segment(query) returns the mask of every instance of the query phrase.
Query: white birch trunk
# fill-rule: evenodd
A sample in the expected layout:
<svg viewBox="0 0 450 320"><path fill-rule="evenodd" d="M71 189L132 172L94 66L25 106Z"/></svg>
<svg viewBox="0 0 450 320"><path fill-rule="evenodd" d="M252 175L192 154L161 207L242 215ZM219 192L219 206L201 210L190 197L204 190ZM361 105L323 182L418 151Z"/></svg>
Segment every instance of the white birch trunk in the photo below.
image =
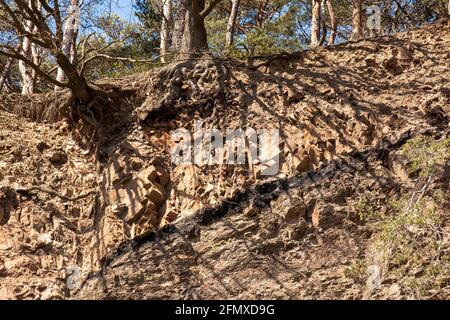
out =
<svg viewBox="0 0 450 320"><path fill-rule="evenodd" d="M240 0L232 0L232 6L227 26L226 39L226 47L232 47L234 44L234 34L235 26L239 8Z"/></svg>
<svg viewBox="0 0 450 320"><path fill-rule="evenodd" d="M74 50L74 45L76 45L76 40L78 32L79 25L79 21L75 20L80 17L75 17L76 13L73 9L68 12L68 17L64 29L63 38L61 46L61 50L66 57L70 58L72 64L77 61L76 52L76 47ZM66 78L65 74L60 66L57 71L56 80L63 83ZM70 2L71 6L78 6L78 0L71 0ZM55 86L55 91L61 90L60 86ZM74 18L69 18L72 16Z"/></svg>
<svg viewBox="0 0 450 320"><path fill-rule="evenodd" d="M169 36L169 32L171 17L171 0L163 0L163 4L162 9L163 16L162 20L160 36L160 48L161 62L164 63L166 62L166 58L165 55L167 55L169 47L169 42L170 38Z"/></svg>
<svg viewBox="0 0 450 320"><path fill-rule="evenodd" d="M30 94L34 92L34 84L33 73L32 69L28 66L21 59L19 62L19 71L21 79L22 89L22 94ZM23 37L21 49L23 55L28 58L32 59L31 44L31 40L27 37ZM24 20L24 27L26 31L31 33L33 31L34 27L31 22L32 21Z"/></svg>

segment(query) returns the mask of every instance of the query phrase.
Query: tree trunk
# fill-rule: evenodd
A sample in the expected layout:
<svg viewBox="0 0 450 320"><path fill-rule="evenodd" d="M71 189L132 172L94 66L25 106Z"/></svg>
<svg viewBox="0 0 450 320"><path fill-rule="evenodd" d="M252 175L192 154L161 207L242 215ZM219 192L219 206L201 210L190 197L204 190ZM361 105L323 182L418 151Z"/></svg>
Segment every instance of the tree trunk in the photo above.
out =
<svg viewBox="0 0 450 320"><path fill-rule="evenodd" d="M41 60L39 49L35 43L32 43L31 46L31 54L32 60L35 65L39 65ZM37 79L37 74L35 70L33 69L31 69L31 76L33 80L33 87L34 89Z"/></svg>
<svg viewBox="0 0 450 320"><path fill-rule="evenodd" d="M169 46L169 29L171 17L171 0L163 0L163 4L162 11L163 15L162 20L160 36L160 48L161 62L164 63L166 62L166 58L165 55L167 55Z"/></svg>
<svg viewBox="0 0 450 320"><path fill-rule="evenodd" d="M327 34L327 28L326 23L323 18L321 24L322 25L322 29L319 43L319 46L323 46L323 45L325 42Z"/></svg>
<svg viewBox="0 0 450 320"><path fill-rule="evenodd" d="M326 0L322 0L321 3L321 25L322 29L320 37L319 45L322 46L325 42L327 34L327 27L325 17L325 6Z"/></svg>
<svg viewBox="0 0 450 320"><path fill-rule="evenodd" d="M350 40L355 41L360 40L363 36L362 15L362 1L364 0L353 0L353 5L352 3L353 8L352 17L352 33L350 39Z"/></svg>
<svg viewBox="0 0 450 320"><path fill-rule="evenodd" d="M185 21L184 28L183 37L181 45L181 55L191 55L196 54L203 51L208 50L207 35L203 17L200 14L205 7L205 0L187 0L187 6L185 16Z"/></svg>
<svg viewBox="0 0 450 320"><path fill-rule="evenodd" d="M83 75L78 71L76 64L72 63L73 56L67 56L60 50L53 52L56 59L56 63L62 71L64 75L64 79L66 79L68 88L71 90L73 96L80 99L82 103L91 100L93 93L93 87L95 86L90 85Z"/></svg>
<svg viewBox="0 0 450 320"><path fill-rule="evenodd" d="M236 20L238 13L239 8L240 0L232 0L232 6L227 26L226 39L226 47L233 47L234 45L234 32Z"/></svg>
<svg viewBox="0 0 450 320"><path fill-rule="evenodd" d="M337 32L337 21L335 12L334 7L332 1L334 0L327 0L327 8L330 18L330 28L331 26L330 36L328 40L328 45L333 45L335 42L335 40Z"/></svg>
<svg viewBox="0 0 450 320"><path fill-rule="evenodd" d="M4 69L0 77L0 92L1 94L4 85L9 74L9 72L11 68L13 60L12 58L8 58L6 63L4 67Z"/></svg>
<svg viewBox="0 0 450 320"><path fill-rule="evenodd" d="M78 0L70 0L71 8L68 15L64 29L63 37L60 50L56 50L54 53L58 67L57 76L57 80L61 82L67 80L68 87L71 91L72 97L78 99L78 102L82 104L86 103L91 100L96 93L97 88L93 85L89 84L83 75L77 69L78 58L77 53L77 40L79 29L79 13ZM61 88L55 85L55 90L60 90Z"/></svg>
<svg viewBox="0 0 450 320"><path fill-rule="evenodd" d="M317 47L320 43L320 29L321 23L320 25L321 17L321 4L320 0L312 0L312 10L311 31L311 40L310 47L312 48Z"/></svg>
<svg viewBox="0 0 450 320"><path fill-rule="evenodd" d="M78 58L77 45L78 29L77 31L73 33L72 37L70 53L70 61L73 65L77 65L78 63Z"/></svg>
<svg viewBox="0 0 450 320"><path fill-rule="evenodd" d="M177 6L176 7L176 11L174 24L174 28L172 38L172 45L174 50L177 51L180 49L183 36L185 20L186 9L187 5L187 0L178 0Z"/></svg>
<svg viewBox="0 0 450 320"><path fill-rule="evenodd" d="M22 94L30 94L34 92L34 87L33 70L28 66L21 59L19 62L19 71L21 78L22 90ZM27 37L23 37L21 49L24 56L32 59L32 53L31 47L32 47L30 39ZM24 21L24 27L26 31L31 32L35 29L31 22L27 20L28 21Z"/></svg>
<svg viewBox="0 0 450 320"><path fill-rule="evenodd" d="M31 56L32 60L35 65L40 65L41 59L41 51L38 46L38 45L33 42L32 41L30 51L31 49ZM37 78L37 74L35 70L31 68L31 74L33 81L33 92L36 85ZM42 6L40 1L37 1L35 5L40 12ZM38 34L38 31L37 26L33 26L33 34ZM32 1L34 0L29 0Z"/></svg>
<svg viewBox="0 0 450 320"><path fill-rule="evenodd" d="M76 51L72 50L73 45L74 41L76 44L76 37L78 33L78 23L73 19L77 19L74 17L71 19L67 19L64 29L63 40L62 39L61 49L62 53L72 61L76 61ZM63 82L66 78L63 68L59 65L57 72L56 81ZM72 6L78 6L78 0L71 0L70 2ZM68 17L76 13L72 10L68 13ZM55 86L55 91L61 90L60 86Z"/></svg>
<svg viewBox="0 0 450 320"><path fill-rule="evenodd" d="M19 61L19 71L21 78L22 90L22 94L30 94L34 92L34 88L33 73L31 69L22 61ZM23 44L26 48L27 43L24 40Z"/></svg>

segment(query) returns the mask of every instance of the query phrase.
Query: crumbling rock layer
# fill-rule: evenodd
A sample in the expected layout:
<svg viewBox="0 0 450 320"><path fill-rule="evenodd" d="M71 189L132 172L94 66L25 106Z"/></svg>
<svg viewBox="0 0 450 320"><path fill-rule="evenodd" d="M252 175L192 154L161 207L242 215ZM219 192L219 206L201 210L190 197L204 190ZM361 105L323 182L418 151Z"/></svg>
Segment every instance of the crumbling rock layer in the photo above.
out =
<svg viewBox="0 0 450 320"><path fill-rule="evenodd" d="M441 22L421 29L388 37L375 38L296 54L254 59L248 63L209 57L203 62L178 63L165 70L118 80L115 88L122 86L127 93L102 126L96 152L78 142L78 136L65 120L50 124L30 122L9 113L1 112L0 119L0 297L9 299L108 298L138 299L143 298L359 298L366 297L399 298L416 297L410 288L399 286L397 276L386 272L383 289L377 293L368 292L364 282L347 273L356 259L378 264L369 240L377 230L361 220L357 213L360 200L368 198L385 209L387 200L414 191L415 179L408 170L402 147L415 137L426 136L438 140L448 137L450 58L450 24ZM276 176L262 176L261 165L221 165L201 166L171 163L170 155L174 144L170 133L179 127L194 131L195 121L202 121L203 128L234 129L245 127L280 130L280 170ZM445 189L449 182L444 170L428 183L429 188ZM448 196L436 211L445 218L441 228L448 230ZM435 292L436 297L448 297L448 286ZM448 239L444 236L440 247L448 246Z"/></svg>
<svg viewBox="0 0 450 320"><path fill-rule="evenodd" d="M125 223L131 225L131 238L141 237L161 229L161 225L170 221L170 213L165 213L166 189L169 182L169 177L167 172L162 168L157 165L150 165L139 172L135 177L130 173L124 172L125 163L117 169L111 169L112 174L109 192L108 193L108 201L111 206L111 211L119 218L123 219ZM161 217L167 216L168 221L161 221Z"/></svg>

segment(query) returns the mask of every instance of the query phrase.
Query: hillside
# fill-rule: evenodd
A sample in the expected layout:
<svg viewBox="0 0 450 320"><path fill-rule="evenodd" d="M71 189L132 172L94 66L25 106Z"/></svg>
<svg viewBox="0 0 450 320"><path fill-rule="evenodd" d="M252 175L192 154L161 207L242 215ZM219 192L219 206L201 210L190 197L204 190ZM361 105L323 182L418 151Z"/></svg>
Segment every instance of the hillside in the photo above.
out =
<svg viewBox="0 0 450 320"><path fill-rule="evenodd" d="M61 110L59 103L64 95L1 95L0 114L0 298L7 299L232 299L368 299L450 298L450 160L450 22L445 20L416 30L292 54L253 58L246 62L230 59L208 58L121 79L107 79L97 82L115 93L117 98L86 112ZM203 128L229 128L280 129L280 171L274 176L261 176L261 165L176 165L171 162L172 132L181 127L193 132L195 121L202 121ZM381 287L373 290L367 285L369 265L380 269Z"/></svg>

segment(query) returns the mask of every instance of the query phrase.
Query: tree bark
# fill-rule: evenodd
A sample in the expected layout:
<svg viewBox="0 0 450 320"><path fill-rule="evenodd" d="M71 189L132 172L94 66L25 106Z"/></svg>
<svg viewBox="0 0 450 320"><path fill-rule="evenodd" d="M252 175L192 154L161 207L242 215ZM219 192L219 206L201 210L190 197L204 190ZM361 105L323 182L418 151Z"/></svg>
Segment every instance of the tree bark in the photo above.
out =
<svg viewBox="0 0 450 320"><path fill-rule="evenodd" d="M171 16L171 0L163 0L162 13L163 16L162 19L160 37L160 48L161 62L164 63L166 62L166 58L165 55L167 55L169 47L169 31Z"/></svg>
<svg viewBox="0 0 450 320"><path fill-rule="evenodd" d="M37 44L33 42L32 42L30 46L31 57L34 64L36 65L40 65L41 59L41 53L39 48ZM37 74L35 70L31 68L27 67L31 70L31 75L33 83L33 92L36 85L37 79ZM42 6L40 1L38 1L34 0L35 2L36 7L40 12ZM38 31L37 26L33 25L32 27L33 31L33 34L38 34ZM33 0L30 0L30 2L33 1Z"/></svg>
<svg viewBox="0 0 450 320"><path fill-rule="evenodd" d="M67 87L71 90L74 97L79 98L81 102L85 102L89 101L92 97L93 90L93 86L89 85L85 77L78 71L77 66L73 61L74 55L67 55L61 50L53 52L56 59L56 63L62 71L65 79L67 80Z"/></svg>
<svg viewBox="0 0 450 320"><path fill-rule="evenodd" d="M330 25L331 29L330 34L328 41L328 45L333 45L335 42L337 31L337 22L336 15L332 1L334 0L327 0L327 8L330 18Z"/></svg>
<svg viewBox="0 0 450 320"><path fill-rule="evenodd" d="M327 34L327 28L325 14L325 8L326 0L322 0L321 3L321 29L322 29L320 37L319 45L322 46L325 42Z"/></svg>
<svg viewBox="0 0 450 320"><path fill-rule="evenodd" d="M41 60L39 49L35 43L32 43L31 46L31 54L32 60L34 64L39 65ZM33 90L34 90L36 83L37 78L37 74L35 70L31 69L31 76L33 80Z"/></svg>
<svg viewBox="0 0 450 320"><path fill-rule="evenodd" d="M76 43L76 39L78 32L78 24L76 23L71 24L72 20L73 19L67 20L64 30L63 38L61 46L61 51L66 57L70 58L70 61L76 61L76 50L72 50L74 42ZM56 78L57 81L62 82L66 79L66 76L63 69L60 64L58 68ZM78 0L70 0L70 4L73 6L78 6ZM61 90L62 88L58 86L55 86L55 91ZM72 11L68 13L68 16L75 13Z"/></svg>
<svg viewBox="0 0 450 320"><path fill-rule="evenodd" d="M353 4L352 5L353 9L352 14L352 33L350 39L350 40L355 41L360 40L363 36L362 14L362 4L363 0L353 0Z"/></svg>
<svg viewBox="0 0 450 320"><path fill-rule="evenodd" d="M320 29L321 23L320 25L321 17L321 0L312 0L312 10L311 31L311 40L310 47L313 48L319 46L320 42Z"/></svg>
<svg viewBox="0 0 450 320"><path fill-rule="evenodd" d="M187 5L187 0L178 0L176 7L175 19L174 24L174 29L172 37L172 46L175 51L179 51L181 44L183 36L185 20L186 9Z"/></svg>
<svg viewBox="0 0 450 320"><path fill-rule="evenodd" d="M9 74L9 72L11 68L13 60L13 58L8 58L4 67L4 69L0 77L0 92L1 94L4 85Z"/></svg>
<svg viewBox="0 0 450 320"><path fill-rule="evenodd" d="M34 92L34 87L33 70L22 61L19 61L19 71L21 78L22 90L22 94L30 94ZM32 46L29 37L25 36L22 40L21 50L23 55L28 58L32 58ZM31 33L34 29L32 22L28 20L24 20L24 28L26 31ZM31 7L30 1L28 2L30 6Z"/></svg>
<svg viewBox="0 0 450 320"><path fill-rule="evenodd" d="M232 0L232 6L227 26L226 39L226 47L233 47L234 45L234 33L236 21L239 9L240 0Z"/></svg>
<svg viewBox="0 0 450 320"><path fill-rule="evenodd" d="M185 15L185 19L182 43L181 44L181 55L190 55L199 53L203 51L208 50L207 35L205 26L204 21L204 17L200 14L205 8L205 0L187 0L187 5Z"/></svg>
<svg viewBox="0 0 450 320"><path fill-rule="evenodd" d="M78 56L77 47L78 29L77 31L73 33L72 38L70 52L70 61L73 65L77 65L78 63Z"/></svg>

